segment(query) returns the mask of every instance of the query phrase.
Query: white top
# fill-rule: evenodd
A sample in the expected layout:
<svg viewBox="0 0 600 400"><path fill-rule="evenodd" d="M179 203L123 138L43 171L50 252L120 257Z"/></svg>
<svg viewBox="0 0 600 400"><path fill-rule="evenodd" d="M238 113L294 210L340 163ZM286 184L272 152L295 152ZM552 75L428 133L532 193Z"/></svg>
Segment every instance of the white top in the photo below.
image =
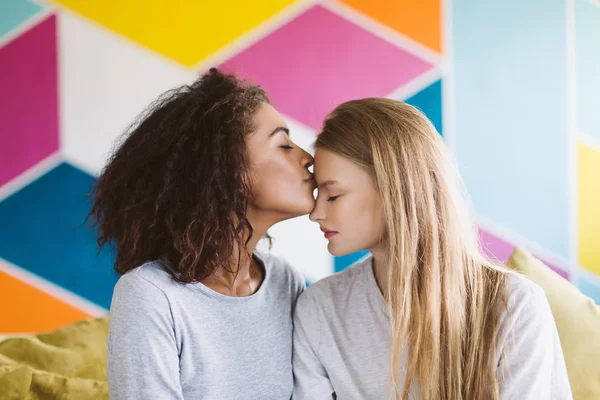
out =
<svg viewBox="0 0 600 400"><path fill-rule="evenodd" d="M297 297L304 289L304 279L284 262L270 255L255 253L265 267L265 276L261 286L254 294L246 297L232 297L221 294L200 283L181 284L173 280L166 270L168 264L157 261L150 262L128 272L120 278L115 288L110 311L107 363L108 382L111 400L158 399L181 400L185 399L220 400L289 400L293 389L292 360L292 315Z"/></svg>
<svg viewBox="0 0 600 400"><path fill-rule="evenodd" d="M391 336L389 315L384 298L376 282L372 267L372 256L343 272L326 278L310 286L298 300L294 318L294 399L303 400L331 399L331 395L334 391L339 398L346 400L363 399L385 399L388 391ZM511 293L509 297L508 310L512 318L503 317L498 330L498 354L508 345L506 354L498 359L500 379L501 400L521 400L572 399L565 363L555 323L543 289L523 276L510 274ZM420 396L416 378L411 387L410 398L416 400ZM405 368L400 368L398 382L402 386L405 376ZM406 366L406 353L402 359L402 366Z"/></svg>

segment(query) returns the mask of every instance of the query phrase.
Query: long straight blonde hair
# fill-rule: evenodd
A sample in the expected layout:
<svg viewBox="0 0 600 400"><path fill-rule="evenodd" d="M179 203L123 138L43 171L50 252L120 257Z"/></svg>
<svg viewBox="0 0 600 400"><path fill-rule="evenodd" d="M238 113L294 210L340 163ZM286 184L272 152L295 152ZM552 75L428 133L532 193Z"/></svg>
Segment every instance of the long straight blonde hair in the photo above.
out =
<svg viewBox="0 0 600 400"><path fill-rule="evenodd" d="M391 377L388 395L407 400L412 382L417 381L422 400L446 399L450 400L495 399L499 397L496 332L506 308L508 293L505 268L487 259L480 250L477 229L470 214L467 198L456 168L441 138L429 120L417 109L403 102L379 98L369 98L342 103L328 116L314 148L327 150L355 162L371 174L381 196L386 223L386 232L382 240L387 247L388 263L388 281L386 297L390 311L392 335L390 367ZM399 368L405 368L406 378L402 388L398 381ZM406 350L408 355L406 366L401 365L401 355Z"/></svg>

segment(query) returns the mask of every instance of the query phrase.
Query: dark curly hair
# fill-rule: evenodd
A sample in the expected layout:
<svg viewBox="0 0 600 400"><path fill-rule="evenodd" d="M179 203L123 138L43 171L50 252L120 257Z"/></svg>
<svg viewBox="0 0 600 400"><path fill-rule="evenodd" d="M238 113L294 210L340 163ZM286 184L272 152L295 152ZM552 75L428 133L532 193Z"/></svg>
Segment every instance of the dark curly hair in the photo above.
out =
<svg viewBox="0 0 600 400"><path fill-rule="evenodd" d="M246 208L250 194L246 140L248 133L252 131L251 120L253 114L261 103L269 103L268 96L262 88L230 74L225 74L214 68L195 82L166 92L142 114L124 137L99 177L92 192L93 203L88 220L98 236L97 242L101 251L106 244L116 249L115 269L121 275L145 262L166 257L171 267L167 269L176 280L183 283L198 282L220 267L229 268L234 250L246 248L242 237L252 237L252 228L246 217Z"/></svg>

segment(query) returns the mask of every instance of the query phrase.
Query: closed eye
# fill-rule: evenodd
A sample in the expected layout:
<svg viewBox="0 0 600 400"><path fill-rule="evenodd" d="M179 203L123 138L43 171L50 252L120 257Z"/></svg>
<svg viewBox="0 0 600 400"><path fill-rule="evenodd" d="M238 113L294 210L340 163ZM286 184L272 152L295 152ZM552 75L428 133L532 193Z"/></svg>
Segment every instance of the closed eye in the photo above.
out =
<svg viewBox="0 0 600 400"><path fill-rule="evenodd" d="M279 146L282 148L287 150L291 150L295 148L289 145L285 145L283 146Z"/></svg>
<svg viewBox="0 0 600 400"><path fill-rule="evenodd" d="M327 199L327 201L332 202L336 200L339 196L339 195L335 196L332 196Z"/></svg>

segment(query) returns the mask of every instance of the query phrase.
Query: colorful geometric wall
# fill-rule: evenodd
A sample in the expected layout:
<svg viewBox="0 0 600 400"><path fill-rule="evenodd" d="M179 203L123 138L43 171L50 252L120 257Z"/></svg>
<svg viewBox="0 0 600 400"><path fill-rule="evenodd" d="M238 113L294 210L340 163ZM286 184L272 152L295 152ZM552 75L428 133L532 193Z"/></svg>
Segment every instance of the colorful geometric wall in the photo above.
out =
<svg viewBox="0 0 600 400"><path fill-rule="evenodd" d="M378 95L406 101L424 110L455 154L478 216L483 244L490 255L505 261L516 246L525 246L600 304L600 112L600 51L600 6L596 0L505 1L425 0L418 2L403 0L273 0L205 2L179 1L56 0L52 1L4 0L0 8L0 201L0 332L29 332L50 329L88 316L106 314L117 277L112 270L113 254L108 251L98 254L93 234L83 225L91 200L87 196L114 143L136 116L164 90L193 80L210 66L220 65L241 74L264 86L290 126L294 141L309 150L325 116L335 105L348 99ZM312 282L347 267L365 253L334 258L328 254L319 227L303 217L273 227L274 253L285 257Z"/></svg>

